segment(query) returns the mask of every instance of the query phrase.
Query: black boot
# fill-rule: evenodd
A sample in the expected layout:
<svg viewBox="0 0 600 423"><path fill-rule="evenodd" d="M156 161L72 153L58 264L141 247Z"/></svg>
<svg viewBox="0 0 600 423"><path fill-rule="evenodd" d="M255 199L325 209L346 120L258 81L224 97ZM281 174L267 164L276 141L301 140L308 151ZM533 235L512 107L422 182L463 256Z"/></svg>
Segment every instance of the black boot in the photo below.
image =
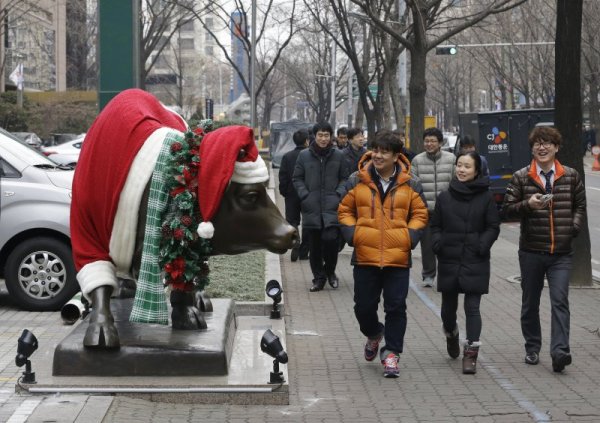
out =
<svg viewBox="0 0 600 423"><path fill-rule="evenodd" d="M457 324L453 331L449 332L444 329L444 333L446 337L447 349L448 354L451 358L456 359L460 355L459 332Z"/></svg>
<svg viewBox="0 0 600 423"><path fill-rule="evenodd" d="M470 343L467 339L465 342L463 356L463 374L476 374L476 366L479 348L481 344L480 342L474 342Z"/></svg>

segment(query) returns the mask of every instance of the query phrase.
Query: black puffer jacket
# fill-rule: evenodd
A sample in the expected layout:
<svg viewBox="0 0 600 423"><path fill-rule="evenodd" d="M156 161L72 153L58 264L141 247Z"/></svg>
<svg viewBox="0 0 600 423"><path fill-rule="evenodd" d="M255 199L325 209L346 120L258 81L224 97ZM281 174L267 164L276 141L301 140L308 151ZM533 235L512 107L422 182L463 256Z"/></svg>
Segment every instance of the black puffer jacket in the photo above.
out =
<svg viewBox="0 0 600 423"><path fill-rule="evenodd" d="M464 183L460 182L456 179L452 180L447 191L441 192L437 199L433 216L430 222L433 250L438 258L438 269L437 288L439 292L458 292L484 294L488 292L490 273L490 250L499 234L500 219L494 199L489 190L489 177L484 177Z"/></svg>
<svg viewBox="0 0 600 423"><path fill-rule="evenodd" d="M531 209L528 204L530 197L537 193L545 194L545 184L539 178L535 160L530 165L516 172L513 176L507 188L502 211L504 219L521 219L520 249L527 251L564 254L572 252L572 240L578 233L584 222L586 206L585 188L577 171L555 161L556 172L553 187L553 200L548 208L537 210Z"/></svg>
<svg viewBox="0 0 600 423"><path fill-rule="evenodd" d="M345 194L344 184L349 174L342 152L338 149L329 147L324 155L318 154L315 142L307 149L301 151L297 159L292 179L295 188L301 201L301 206L303 227L309 229L322 229L338 225L337 210L341 197Z"/></svg>
<svg viewBox="0 0 600 423"><path fill-rule="evenodd" d="M358 170L359 162L361 158L367 151L367 149L363 147L357 151L349 144L346 148L342 150L347 165L349 169L350 174Z"/></svg>

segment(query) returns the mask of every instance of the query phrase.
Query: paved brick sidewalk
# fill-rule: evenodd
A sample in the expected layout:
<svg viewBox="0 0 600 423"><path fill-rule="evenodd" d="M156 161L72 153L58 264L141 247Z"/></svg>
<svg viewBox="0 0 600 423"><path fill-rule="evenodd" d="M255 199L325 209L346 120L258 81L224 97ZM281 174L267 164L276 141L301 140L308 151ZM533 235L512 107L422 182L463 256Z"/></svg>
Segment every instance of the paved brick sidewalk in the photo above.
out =
<svg viewBox="0 0 600 423"><path fill-rule="evenodd" d="M120 397L115 399L104 421L154 422L175 421L280 422L399 422L487 422L600 421L600 339L597 330L600 325L600 289L571 289L571 344L574 362L563 374L553 374L548 350L549 324L550 319L547 291L543 295L541 318L544 332L544 344L539 366L524 365L523 343L519 327L520 287L505 280L518 272L517 246L514 242L515 225L503 225L501 235L493 250L491 291L482 301L483 330L481 356L476 376L461 375L461 361L447 358L439 315L440 295L431 289L412 284L408 303L408 327L405 340L405 350L401 357L401 373L399 379L383 379L381 366L378 362L367 363L363 357L363 338L353 315L352 280L349 249L344 250L338 264L340 287L336 292L329 288L317 293L309 293L311 274L307 260L291 263L288 254L281 258L286 307L287 350L289 354L290 406L247 406L209 405L187 406L153 403ZM420 281L420 258L418 249L414 253L413 281ZM458 325L464 331L462 317Z"/></svg>
<svg viewBox="0 0 600 423"><path fill-rule="evenodd" d="M518 272L516 236L518 229L514 224L503 224L500 236L492 252L492 278L489 295L484 296L481 306L483 321L482 346L477 375L461 375L461 361L447 358L439 315L440 295L432 289L413 284L408 298L408 327L400 363L401 373L399 379L383 379L380 363L364 361L362 348L364 341L353 314L352 281L349 249L344 250L339 261L340 288L335 291L329 288L317 293L309 293L311 274L307 261L290 262L289 253L281 258L286 307L287 350L289 355L290 404L286 406L182 405L157 403L115 396L107 413L95 416L99 421L112 422L328 422L539 422L600 421L600 289L572 289L570 294L571 310L571 345L574 361L563 374L553 374L548 350L549 324L550 319L547 289L544 293L541 308L544 342L539 366L529 366L523 363L523 343L519 328L520 286L505 280ZM3 351L0 360L0 422L11 416L16 423L19 408L35 407L36 397L18 397L12 392L15 377L21 372L14 367L14 339L19 335L16 328L31 326L40 340L61 339L70 328L57 325L52 333L35 332L37 319L46 319L53 315L38 313L17 313L7 310L0 313L0 337L13 340L2 344ZM420 282L420 256L417 248L411 273L413 281ZM71 421L63 414L57 413L49 417L57 421ZM459 326L464 333L464 322L461 309ZM73 397L64 395L61 400L70 401Z"/></svg>

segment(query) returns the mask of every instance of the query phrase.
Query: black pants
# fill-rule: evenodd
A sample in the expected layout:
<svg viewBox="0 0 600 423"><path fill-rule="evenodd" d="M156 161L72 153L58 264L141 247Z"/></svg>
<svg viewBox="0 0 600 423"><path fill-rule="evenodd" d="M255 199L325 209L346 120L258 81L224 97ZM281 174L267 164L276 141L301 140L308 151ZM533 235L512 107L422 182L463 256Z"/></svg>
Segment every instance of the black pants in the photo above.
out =
<svg viewBox="0 0 600 423"><path fill-rule="evenodd" d="M301 221L301 204L299 198L296 196L288 196L284 198L285 202L285 216L288 223L298 229ZM308 231L302 228L301 235L301 243L299 247L299 257L306 257L309 252Z"/></svg>
<svg viewBox="0 0 600 423"><path fill-rule="evenodd" d="M479 342L482 326L480 311L480 306L481 294L464 294L464 308L466 320L466 339L471 342ZM442 299L441 314L444 330L450 334L456 326L457 318L458 300L459 292L442 292Z"/></svg>
<svg viewBox="0 0 600 423"><path fill-rule="evenodd" d="M307 230L309 239L309 261L314 280L324 282L328 276L335 273L338 258L339 236L339 231L337 227L331 227L324 229L313 229Z"/></svg>
<svg viewBox="0 0 600 423"><path fill-rule="evenodd" d="M360 327L361 333L367 337L374 337L384 332L385 344L380 354L384 358L386 353L393 352L398 354L403 352L403 343L407 325L406 302L409 285L409 268L387 267L382 268L371 266L364 266L356 265L353 272L354 276L354 312ZM384 302L385 324L381 323L378 316L378 307L382 293Z"/></svg>

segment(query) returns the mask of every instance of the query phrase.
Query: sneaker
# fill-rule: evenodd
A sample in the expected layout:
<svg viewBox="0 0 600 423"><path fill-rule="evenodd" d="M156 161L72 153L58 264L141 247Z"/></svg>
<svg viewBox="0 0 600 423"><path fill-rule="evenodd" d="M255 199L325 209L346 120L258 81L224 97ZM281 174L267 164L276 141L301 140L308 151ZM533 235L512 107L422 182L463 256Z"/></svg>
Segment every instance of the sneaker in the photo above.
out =
<svg viewBox="0 0 600 423"><path fill-rule="evenodd" d="M552 363L553 371L559 373L563 371L566 366L571 364L572 363L572 359L571 355L567 353L557 358L552 357Z"/></svg>
<svg viewBox="0 0 600 423"><path fill-rule="evenodd" d="M383 337L383 334L379 334L379 335L373 338L368 338L364 348L364 356L367 361L373 361L377 355L379 349L379 345Z"/></svg>
<svg viewBox="0 0 600 423"><path fill-rule="evenodd" d="M384 377L389 378L397 378L399 375L398 360L399 362L399 355L395 353L388 353L382 363L384 367Z"/></svg>
<svg viewBox="0 0 600 423"><path fill-rule="evenodd" d="M525 363L528 364L533 365L537 365L539 362L539 355L537 352L533 351L531 352L527 352L525 358Z"/></svg>
<svg viewBox="0 0 600 423"><path fill-rule="evenodd" d="M434 278L432 277L425 277L423 280L423 286L426 287L433 287L434 285Z"/></svg>

